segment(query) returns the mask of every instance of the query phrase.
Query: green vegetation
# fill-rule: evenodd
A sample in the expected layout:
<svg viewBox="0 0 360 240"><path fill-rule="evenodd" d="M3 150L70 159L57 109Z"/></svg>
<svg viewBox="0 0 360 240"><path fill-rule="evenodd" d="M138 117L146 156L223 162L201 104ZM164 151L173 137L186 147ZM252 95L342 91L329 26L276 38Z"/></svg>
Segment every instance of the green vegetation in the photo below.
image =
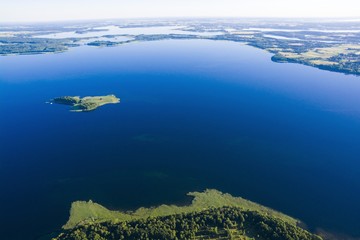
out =
<svg viewBox="0 0 360 240"><path fill-rule="evenodd" d="M140 208L133 212L111 211L100 205L91 201L86 202L84 201L79 201L72 203L69 221L62 227L65 229L70 229L76 226L91 222L114 221L118 222L142 219L150 217L156 217L200 211L210 208L220 208L225 206L238 207L244 210L253 211L278 218L292 225L297 225L300 221L281 213L253 202L244 199L240 197L234 197L229 194L224 194L219 191L211 189L203 192L191 192L187 195L194 197L191 205L187 206L166 205L150 208Z"/></svg>
<svg viewBox="0 0 360 240"><path fill-rule="evenodd" d="M192 203L187 206L166 205L150 208L140 208L133 212L111 211L100 205L91 201L79 201L72 203L69 221L63 226L63 230L54 240L88 240L149 239L220 239L259 240L321 240L322 238L299 227L300 221L276 211L239 197L234 197L229 194L225 194L213 189L208 189L203 192L191 192L187 194L193 197Z"/></svg>
<svg viewBox="0 0 360 240"><path fill-rule="evenodd" d="M67 96L55 98L50 101L53 103L68 105L71 105L72 107L71 111L78 112L85 112L92 111L103 105L113 103L113 104L121 102L119 101L121 100L114 95L108 95L106 96L99 96L87 97L81 98L77 96Z"/></svg>
<svg viewBox="0 0 360 240"><path fill-rule="evenodd" d="M231 239L248 240L252 239L259 240L322 240L319 236L314 235L301 228L280 219L261 212L247 210L237 207L222 207L218 208L209 208L205 210L179 214L174 214L162 217L151 217L128 221L114 221L98 222L94 221L76 227L70 230L65 231L52 240L110 240L127 239L131 240L146 239L162 239L166 240L177 239Z"/></svg>
<svg viewBox="0 0 360 240"><path fill-rule="evenodd" d="M72 97L70 96L66 96L62 97L55 98L51 101L54 103L68 105L73 105L77 104L81 101L80 97L76 96Z"/></svg>
<svg viewBox="0 0 360 240"><path fill-rule="evenodd" d="M119 45L133 42L133 40L129 40L120 42L106 41L94 41L87 44L88 45L90 46L105 47L118 46Z"/></svg>
<svg viewBox="0 0 360 240"><path fill-rule="evenodd" d="M75 47L80 45L69 39L49 39L39 38L17 37L0 37L0 55L4 55L21 54L19 55L28 54L38 54L47 53L62 52L68 50L69 47Z"/></svg>
<svg viewBox="0 0 360 240"><path fill-rule="evenodd" d="M352 74L360 74L360 59L359 55L360 49L360 45L342 44L344 45L337 45L329 47L323 47L311 49L307 51L298 53L291 51L286 51L280 50L273 56L272 60L278 62L290 62L299 63L320 68L321 69L342 72Z"/></svg>
<svg viewBox="0 0 360 240"><path fill-rule="evenodd" d="M87 45L91 46L106 47L119 45L119 43L110 41L94 41L87 44Z"/></svg>

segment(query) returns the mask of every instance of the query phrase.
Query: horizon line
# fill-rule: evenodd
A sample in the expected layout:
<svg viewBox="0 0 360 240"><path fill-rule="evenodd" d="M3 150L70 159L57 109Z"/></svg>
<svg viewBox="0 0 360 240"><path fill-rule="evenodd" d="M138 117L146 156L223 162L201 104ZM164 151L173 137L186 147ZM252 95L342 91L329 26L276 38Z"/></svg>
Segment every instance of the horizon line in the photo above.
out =
<svg viewBox="0 0 360 240"><path fill-rule="evenodd" d="M265 17L267 16L262 17L258 17L254 16L250 17L228 16L179 16L175 17L169 16L165 16L161 17L129 17L107 18L100 18L96 19L96 18L92 19L88 18L80 19L44 20L28 21L0 21L0 24L29 24L52 23L81 22L102 21L106 21L129 20L181 20L188 19L186 20L197 19L230 19L237 20L235 19L242 20L273 20L271 19L278 20L307 20L305 21L314 20L321 20L344 21L351 21L355 22L360 21L360 16L355 17Z"/></svg>

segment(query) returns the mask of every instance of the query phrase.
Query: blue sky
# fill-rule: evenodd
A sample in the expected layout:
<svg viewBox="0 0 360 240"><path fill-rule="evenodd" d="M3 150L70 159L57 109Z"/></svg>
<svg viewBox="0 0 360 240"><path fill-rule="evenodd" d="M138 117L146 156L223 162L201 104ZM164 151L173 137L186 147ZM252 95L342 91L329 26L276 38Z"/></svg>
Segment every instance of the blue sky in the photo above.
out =
<svg viewBox="0 0 360 240"><path fill-rule="evenodd" d="M360 0L282 0L0 0L0 22L33 21L47 21L68 20L91 19L130 18L165 17L330 17L334 18L343 17L360 17Z"/></svg>

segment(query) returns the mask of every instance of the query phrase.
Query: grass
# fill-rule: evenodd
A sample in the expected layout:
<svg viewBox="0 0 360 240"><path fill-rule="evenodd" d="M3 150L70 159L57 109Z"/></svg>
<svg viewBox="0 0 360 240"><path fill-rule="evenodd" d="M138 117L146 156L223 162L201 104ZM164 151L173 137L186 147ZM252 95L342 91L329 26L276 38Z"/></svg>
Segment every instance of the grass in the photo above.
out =
<svg viewBox="0 0 360 240"><path fill-rule="evenodd" d="M210 208L215 208L227 206L235 207L239 207L244 210L255 211L278 218L292 225L297 225L300 221L284 214L240 197L234 197L229 194L225 194L219 191L212 189L208 189L203 192L191 192L187 195L194 197L192 203L187 206L165 205L161 205L157 207L145 208L143 207L131 212L112 211L98 204L91 201L77 201L72 203L69 220L63 227L65 229L70 229L76 226L92 222L111 221L116 222L120 222L139 219L144 219L150 217L168 216L174 214L187 213L204 210Z"/></svg>
<svg viewBox="0 0 360 240"><path fill-rule="evenodd" d="M91 111L96 109L97 108L106 104L111 104L118 103L121 101L114 95L108 95L104 96L90 96L82 98L78 104L76 104L73 106L71 111L78 112Z"/></svg>

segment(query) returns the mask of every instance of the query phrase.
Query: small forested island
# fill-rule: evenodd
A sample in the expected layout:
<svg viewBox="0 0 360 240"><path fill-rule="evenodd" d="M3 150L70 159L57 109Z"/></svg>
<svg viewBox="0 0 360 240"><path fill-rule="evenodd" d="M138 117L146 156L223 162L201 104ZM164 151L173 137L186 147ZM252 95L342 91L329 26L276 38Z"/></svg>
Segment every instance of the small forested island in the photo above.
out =
<svg viewBox="0 0 360 240"><path fill-rule="evenodd" d="M107 95L105 96L90 96L82 98L78 96L67 96L59 97L55 98L50 101L52 103L68 105L72 106L71 110L69 111L78 112L85 112L92 111L103 105L108 104L112 104L119 103L120 101L121 100L114 95Z"/></svg>
<svg viewBox="0 0 360 240"><path fill-rule="evenodd" d="M102 206L91 201L86 202L80 201L72 203L69 220L63 227L63 231L52 240L78 240L95 239L99 240L126 239L209 239L276 240L290 240L294 239L309 240L321 240L322 238L299 227L300 221L281 213L239 197L234 197L228 194L224 194L216 190L207 190L203 192L192 192L187 195L194 197L191 205L186 206L164 205L153 208L140 208L133 212L111 211Z"/></svg>

